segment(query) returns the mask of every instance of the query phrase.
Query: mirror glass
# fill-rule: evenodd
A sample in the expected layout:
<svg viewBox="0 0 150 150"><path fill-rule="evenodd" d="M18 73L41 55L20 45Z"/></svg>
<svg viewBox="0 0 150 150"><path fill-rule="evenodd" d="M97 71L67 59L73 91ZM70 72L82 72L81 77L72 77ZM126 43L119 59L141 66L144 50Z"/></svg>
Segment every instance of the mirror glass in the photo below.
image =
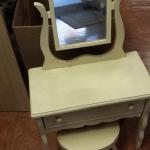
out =
<svg viewBox="0 0 150 150"><path fill-rule="evenodd" d="M107 25L108 21L108 16L107 1L109 0L53 0L53 3L54 17L52 21L54 21L53 26L54 29L55 27L55 31L54 35L58 37L55 37L56 42L55 45L57 49L65 49L82 47L108 43L112 42L111 41L111 37L110 33L111 27Z"/></svg>

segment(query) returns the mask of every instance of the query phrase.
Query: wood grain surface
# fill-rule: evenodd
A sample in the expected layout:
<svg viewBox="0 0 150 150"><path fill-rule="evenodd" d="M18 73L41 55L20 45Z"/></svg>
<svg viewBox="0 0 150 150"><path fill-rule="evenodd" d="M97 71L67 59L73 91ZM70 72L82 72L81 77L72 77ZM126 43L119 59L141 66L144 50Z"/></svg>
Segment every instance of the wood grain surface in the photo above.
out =
<svg viewBox="0 0 150 150"><path fill-rule="evenodd" d="M30 113L26 112L0 112L0 150L43 150L43 147L40 135L36 122L30 117ZM127 119L120 121L121 129L120 135L117 144L118 150L135 150L135 143L137 124L138 120L139 119L136 118L132 119ZM150 119L148 125L148 126L145 132L146 133L142 148L141 150L150 150ZM52 134L48 134L48 140L51 150L59 150L58 144L56 139L56 135L57 134L53 133Z"/></svg>

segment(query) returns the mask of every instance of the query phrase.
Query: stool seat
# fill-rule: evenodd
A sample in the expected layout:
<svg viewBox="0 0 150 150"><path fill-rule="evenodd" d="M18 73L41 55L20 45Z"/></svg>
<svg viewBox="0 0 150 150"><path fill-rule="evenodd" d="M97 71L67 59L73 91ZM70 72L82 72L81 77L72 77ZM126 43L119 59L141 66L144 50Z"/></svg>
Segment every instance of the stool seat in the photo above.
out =
<svg viewBox="0 0 150 150"><path fill-rule="evenodd" d="M60 145L63 150L104 150L113 149L115 150L115 144L118 138L120 130L119 124L116 122L112 122L114 123L107 123L99 125L93 126L83 127L83 128L67 130L58 132L58 141Z"/></svg>

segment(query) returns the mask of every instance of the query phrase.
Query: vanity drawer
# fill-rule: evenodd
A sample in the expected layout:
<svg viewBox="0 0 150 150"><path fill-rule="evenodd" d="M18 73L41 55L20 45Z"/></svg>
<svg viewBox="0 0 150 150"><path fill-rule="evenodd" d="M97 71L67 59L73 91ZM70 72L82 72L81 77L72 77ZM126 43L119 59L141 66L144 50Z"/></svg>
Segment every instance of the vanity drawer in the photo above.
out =
<svg viewBox="0 0 150 150"><path fill-rule="evenodd" d="M44 120L44 121L46 128L50 128L57 127L65 125L73 124L74 123L85 122L92 121L105 118L109 118L115 116L119 116L129 114L135 114L139 113L139 115L142 111L144 106L145 100L143 100L143 101L123 103L110 105L108 106L103 106L90 109L88 109L77 111L66 113L54 116L49 117L45 117Z"/></svg>

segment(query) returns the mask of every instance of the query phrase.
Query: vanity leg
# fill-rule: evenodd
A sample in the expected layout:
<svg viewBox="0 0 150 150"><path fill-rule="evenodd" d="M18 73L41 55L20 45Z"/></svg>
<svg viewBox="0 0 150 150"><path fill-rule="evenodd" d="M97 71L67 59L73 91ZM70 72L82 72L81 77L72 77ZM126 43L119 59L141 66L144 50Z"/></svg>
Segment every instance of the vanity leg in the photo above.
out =
<svg viewBox="0 0 150 150"><path fill-rule="evenodd" d="M144 109L141 117L138 124L137 136L136 141L136 149L139 150L142 144L144 137L144 132L147 126L149 114L150 106L150 100L148 100L145 105L145 108Z"/></svg>
<svg viewBox="0 0 150 150"><path fill-rule="evenodd" d="M113 146L112 150L117 150L116 146Z"/></svg>
<svg viewBox="0 0 150 150"><path fill-rule="evenodd" d="M40 118L41 119L37 119L38 128L39 128L42 140L44 146L44 150L50 150L49 147L48 143L45 129L42 119Z"/></svg>

